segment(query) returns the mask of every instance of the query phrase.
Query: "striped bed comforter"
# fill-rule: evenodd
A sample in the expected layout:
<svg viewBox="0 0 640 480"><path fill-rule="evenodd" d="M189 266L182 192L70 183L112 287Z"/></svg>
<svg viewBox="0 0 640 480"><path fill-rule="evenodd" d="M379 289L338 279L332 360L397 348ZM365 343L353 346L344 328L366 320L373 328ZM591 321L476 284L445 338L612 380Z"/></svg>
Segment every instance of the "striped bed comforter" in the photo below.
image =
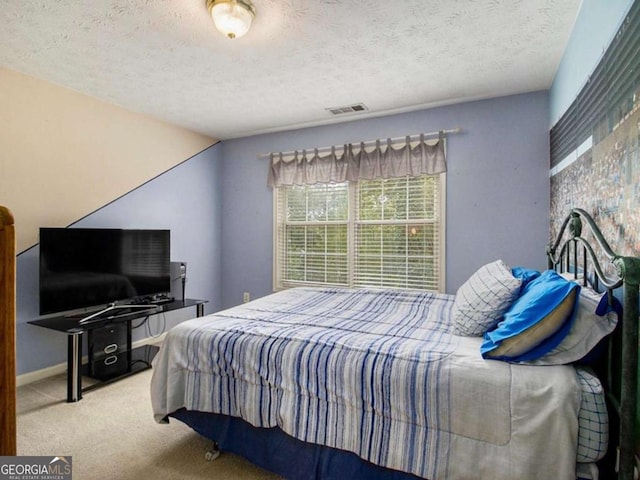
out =
<svg viewBox="0 0 640 480"><path fill-rule="evenodd" d="M151 389L154 417L159 422L165 422L169 414L181 408L237 416L257 427L278 427L297 439L349 451L373 463L433 480L470 478L515 479L573 478L575 469L580 391L574 368L566 366L550 367L523 366L482 359L478 351L481 339L453 336L449 318L454 296L403 290L297 288L280 292L228 310L182 323L170 330L155 361Z"/></svg>

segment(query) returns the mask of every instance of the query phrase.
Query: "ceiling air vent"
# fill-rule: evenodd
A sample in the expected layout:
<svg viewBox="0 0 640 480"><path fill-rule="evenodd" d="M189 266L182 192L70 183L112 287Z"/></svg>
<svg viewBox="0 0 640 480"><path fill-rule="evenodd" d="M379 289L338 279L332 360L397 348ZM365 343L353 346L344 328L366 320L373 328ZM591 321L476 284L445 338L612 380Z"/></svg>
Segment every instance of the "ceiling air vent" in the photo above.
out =
<svg viewBox="0 0 640 480"><path fill-rule="evenodd" d="M339 115L351 113L357 113L367 111L368 109L364 104L360 103L359 104L355 104L347 106L327 108L325 109L333 115Z"/></svg>

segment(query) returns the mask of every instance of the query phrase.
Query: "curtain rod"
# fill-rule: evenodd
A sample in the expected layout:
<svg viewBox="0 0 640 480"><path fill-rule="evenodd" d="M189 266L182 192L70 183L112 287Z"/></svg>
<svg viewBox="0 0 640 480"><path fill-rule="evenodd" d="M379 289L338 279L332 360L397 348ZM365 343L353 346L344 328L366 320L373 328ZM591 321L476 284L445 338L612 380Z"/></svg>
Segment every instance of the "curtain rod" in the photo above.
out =
<svg viewBox="0 0 640 480"><path fill-rule="evenodd" d="M333 146L326 146L322 147L301 149L282 152L274 152L259 154L257 159L263 159L270 158L271 154L276 155L288 156L293 155L297 152L306 151L329 151L333 148L338 147L337 145ZM439 135L440 133L449 134L458 134L463 130L459 127L456 128L436 131L420 134L409 135L408 137L412 140L416 139L423 135L426 137ZM378 140L370 140L362 142L352 142L353 145L357 145L364 144L365 148L376 144L379 140L380 142L387 141L387 139L380 139ZM406 140L407 136L400 137L396 137L388 139L393 143Z"/></svg>

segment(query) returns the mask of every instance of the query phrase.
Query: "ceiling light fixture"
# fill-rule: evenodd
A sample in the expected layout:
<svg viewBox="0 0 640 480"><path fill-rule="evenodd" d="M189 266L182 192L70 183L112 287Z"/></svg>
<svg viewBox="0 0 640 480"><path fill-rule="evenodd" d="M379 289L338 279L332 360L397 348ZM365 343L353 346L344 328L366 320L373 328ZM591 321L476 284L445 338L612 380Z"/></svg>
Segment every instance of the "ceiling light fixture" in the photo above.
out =
<svg viewBox="0 0 640 480"><path fill-rule="evenodd" d="M249 0L207 0L207 6L212 16L215 25L218 30L230 39L238 38L247 33L255 16L255 9Z"/></svg>

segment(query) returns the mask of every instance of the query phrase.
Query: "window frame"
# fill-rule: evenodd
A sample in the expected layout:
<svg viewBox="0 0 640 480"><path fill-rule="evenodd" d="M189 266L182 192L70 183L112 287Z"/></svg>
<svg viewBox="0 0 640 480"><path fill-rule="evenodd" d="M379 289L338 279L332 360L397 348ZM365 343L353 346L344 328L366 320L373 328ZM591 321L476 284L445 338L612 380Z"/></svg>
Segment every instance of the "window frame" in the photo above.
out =
<svg viewBox="0 0 640 480"><path fill-rule="evenodd" d="M435 222L420 220L414 223L437 223L438 257L437 290L433 290L441 293L445 292L446 286L446 185L446 173L441 173L433 176L437 177L438 191L439 197L437 201L438 207L438 216ZM354 283L355 254L354 250L356 246L355 233L357 221L355 217L358 182L346 182L348 195L347 232L347 285L306 282L300 282L300 286L314 286L355 288ZM278 223L278 217L281 188L287 187L274 187L273 192L273 217L272 221L273 229L273 257L272 274L273 292L293 287L295 285L284 285L280 277L282 270L279 265L280 258L279 247L279 231L281 227ZM392 222L402 225L413 222L401 220ZM318 222L318 225L335 224L334 221ZM374 286L374 288L404 288L398 287Z"/></svg>

